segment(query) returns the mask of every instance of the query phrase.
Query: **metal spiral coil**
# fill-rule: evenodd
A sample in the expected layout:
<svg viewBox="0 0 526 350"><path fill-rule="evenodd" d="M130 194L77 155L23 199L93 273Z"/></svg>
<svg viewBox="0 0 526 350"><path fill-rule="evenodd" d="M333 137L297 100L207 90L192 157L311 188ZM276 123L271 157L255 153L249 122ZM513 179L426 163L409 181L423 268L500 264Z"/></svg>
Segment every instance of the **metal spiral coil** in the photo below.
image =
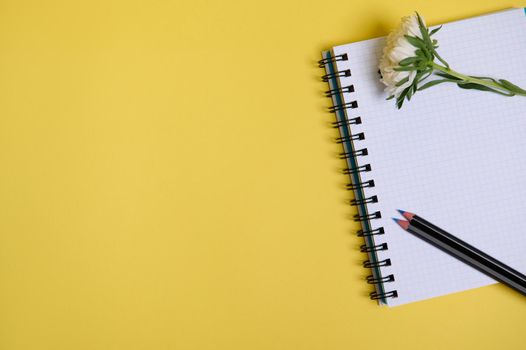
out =
<svg viewBox="0 0 526 350"><path fill-rule="evenodd" d="M358 108L358 102L354 100L349 101L347 94L355 92L355 86L345 81L345 86L339 85L340 78L351 77L351 69L345 69L337 70L335 62L340 61L347 61L349 58L347 54L333 55L324 52L323 59L318 62L319 66L326 68L326 74L322 76L322 80L329 83L329 90L325 91L325 96L332 99L333 105L328 108L330 112L336 114L336 121L332 122L332 127L340 129L340 136L334 141L343 145L344 151L339 154L340 159L347 159L347 168L342 169L342 173L350 176L352 181L346 185L346 189L354 191L356 197L348 203L359 208L358 214L354 215L353 219L362 223L362 228L356 234L360 237L364 237L366 244L360 245L360 251L369 255L369 259L363 262L363 267L372 269L373 274L367 277L367 283L376 285L376 291L370 293L370 298L374 300L381 300L385 303L387 298L398 298L398 290L385 291L383 283L394 282L395 278L393 274L383 276L380 268L392 265L392 259L383 257L381 261L375 252L388 250L388 243L375 244L374 238L385 234L385 227L371 227L371 221L382 217L381 211L370 212L367 207L370 204L378 203L379 199L377 195L365 196L363 189L375 187L374 180L363 181L361 173L371 172L372 168L370 164L359 165L358 158L368 156L369 152L367 148L356 147L355 144L366 139L366 135L362 132L352 133L350 129L355 125L363 124L361 116L351 116L356 113L350 111Z"/></svg>
<svg viewBox="0 0 526 350"><path fill-rule="evenodd" d="M329 112L334 113L337 111L339 111L347 109L354 109L358 108L358 104L357 101L352 101L350 102L349 102L341 104L337 104L328 108L329 110Z"/></svg>
<svg viewBox="0 0 526 350"><path fill-rule="evenodd" d="M358 200L357 199L353 199L350 201L349 202L350 205L357 206L364 204L371 203L377 203L378 201L378 197L375 195L370 197Z"/></svg>
<svg viewBox="0 0 526 350"><path fill-rule="evenodd" d="M383 227L379 227L379 228L373 230L369 230L367 231L361 230L357 231L357 236L360 237L368 237L376 235L381 235L385 234L385 231Z"/></svg>
<svg viewBox="0 0 526 350"><path fill-rule="evenodd" d="M375 185L375 184L374 180L370 180L368 181L354 184L352 183L346 185L347 190L355 190L365 188L374 187Z"/></svg>
<svg viewBox="0 0 526 350"><path fill-rule="evenodd" d="M388 250L388 246L387 243L382 243L382 244L370 246L368 246L365 244L360 246L360 251L362 252L366 252L381 251Z"/></svg>
<svg viewBox="0 0 526 350"><path fill-rule="evenodd" d="M372 169L370 164L365 164L365 165L354 168L344 168L342 171L342 173L347 175L354 174L362 172L368 172Z"/></svg>
<svg viewBox="0 0 526 350"><path fill-rule="evenodd" d="M348 60L348 56L345 52L345 54L339 55L329 58L325 58L321 60L318 61L318 65L320 68L324 68L326 64L338 61L344 61Z"/></svg>
<svg viewBox="0 0 526 350"><path fill-rule="evenodd" d="M387 266L391 266L391 259L383 259L385 260L378 261L374 261L374 262L367 260L363 262L363 267L366 268L382 267Z"/></svg>
<svg viewBox="0 0 526 350"><path fill-rule="evenodd" d="M335 139L335 142L338 143L344 143L352 141L364 140L365 138L365 134L363 133L359 133L357 134L339 137ZM340 156L345 156L342 158L347 158L349 153L341 153Z"/></svg>
<svg viewBox="0 0 526 350"><path fill-rule="evenodd" d="M394 275L392 274L378 278L376 278L372 275L367 276L366 280L368 284L374 284L391 282L395 281Z"/></svg>
<svg viewBox="0 0 526 350"><path fill-rule="evenodd" d="M362 124L361 117L355 117L357 118L353 118L342 120L336 121L332 123L332 126L335 128L339 128L344 126L357 125Z"/></svg>
<svg viewBox="0 0 526 350"><path fill-rule="evenodd" d="M394 291L390 291L382 293L374 292L370 293L370 299L373 300L377 300L391 298L396 298L398 297L398 293L397 290L392 290Z"/></svg>
<svg viewBox="0 0 526 350"><path fill-rule="evenodd" d="M332 89L325 92L325 96L328 97L341 93L349 93L354 92L354 85L350 85L345 87Z"/></svg>
<svg viewBox="0 0 526 350"><path fill-rule="evenodd" d="M368 151L366 147L365 149L361 149L353 152L344 152L339 154L340 159L345 159L351 157L364 156L368 155ZM362 140L364 139L363 132L359 134L353 135L349 138L347 139L354 140Z"/></svg>
<svg viewBox="0 0 526 350"><path fill-rule="evenodd" d="M332 79L339 77L349 77L351 76L351 72L350 69L347 69L347 70L335 72L333 73L329 73L321 77L324 82L327 82Z"/></svg>
<svg viewBox="0 0 526 350"><path fill-rule="evenodd" d="M376 211L375 213L362 215L357 214L354 216L354 220L357 221L361 221L378 219L382 217L380 211Z"/></svg>

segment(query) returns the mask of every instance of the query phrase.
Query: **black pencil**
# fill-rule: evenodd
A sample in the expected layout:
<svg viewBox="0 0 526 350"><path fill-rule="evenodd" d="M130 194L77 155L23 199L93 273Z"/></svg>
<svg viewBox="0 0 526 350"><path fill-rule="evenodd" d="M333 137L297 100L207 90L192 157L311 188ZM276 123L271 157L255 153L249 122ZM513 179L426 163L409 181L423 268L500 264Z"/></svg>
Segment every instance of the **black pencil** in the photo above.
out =
<svg viewBox="0 0 526 350"><path fill-rule="evenodd" d="M415 214L406 211L398 210L407 220L394 219L403 229L423 240L442 250L461 261L484 273L492 278L505 284L526 295L526 276L494 258L463 241Z"/></svg>

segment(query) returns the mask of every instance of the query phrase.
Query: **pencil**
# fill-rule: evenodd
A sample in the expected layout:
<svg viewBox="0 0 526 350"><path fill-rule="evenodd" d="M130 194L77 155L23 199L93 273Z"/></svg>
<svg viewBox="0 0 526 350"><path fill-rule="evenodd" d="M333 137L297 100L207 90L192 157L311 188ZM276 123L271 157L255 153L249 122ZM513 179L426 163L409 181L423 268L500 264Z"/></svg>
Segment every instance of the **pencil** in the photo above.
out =
<svg viewBox="0 0 526 350"><path fill-rule="evenodd" d="M415 214L402 210L398 210L407 221L398 219L394 219L403 229L417 237L429 243L454 257L491 277L496 280L501 282L526 295L526 276L514 269L465 242Z"/></svg>

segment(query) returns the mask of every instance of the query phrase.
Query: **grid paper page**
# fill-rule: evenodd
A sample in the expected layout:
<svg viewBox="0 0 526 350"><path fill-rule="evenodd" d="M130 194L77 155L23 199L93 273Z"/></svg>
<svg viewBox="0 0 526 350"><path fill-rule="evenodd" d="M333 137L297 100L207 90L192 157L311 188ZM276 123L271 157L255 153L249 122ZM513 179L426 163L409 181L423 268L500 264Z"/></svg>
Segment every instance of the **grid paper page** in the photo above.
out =
<svg viewBox="0 0 526 350"><path fill-rule="evenodd" d="M443 84L419 92L398 111L393 100L387 101L377 70L384 37L333 48L334 55L348 53L349 61L337 61L337 71L351 69L352 76L339 78L341 86L354 85L355 92L343 94L345 102L358 101L358 108L347 110L347 117L361 116L362 124L352 126L352 133L365 132L365 140L356 142L356 149L367 147L369 155L357 158L360 165L371 164L372 172L362 173L362 181L374 179L376 187L364 189L366 197L377 195L380 202L368 205L369 214L379 209L383 218L371 221L373 228L384 227L386 233L376 238L376 244L388 242L388 251L378 251L378 259L391 258L392 266L382 268L382 275L394 274L396 280L385 284L385 290L398 290L398 298L388 300L388 305L397 305L490 284L495 282L479 272L405 232L392 221L390 217L398 217L397 208L417 213L446 230L520 271L526 272L526 122L526 96L506 97L488 92L461 89L453 84ZM523 61L526 55L526 17L523 9L513 9L446 24L435 36L440 46L438 51L453 69L464 74L507 79L522 87L526 87L526 68Z"/></svg>

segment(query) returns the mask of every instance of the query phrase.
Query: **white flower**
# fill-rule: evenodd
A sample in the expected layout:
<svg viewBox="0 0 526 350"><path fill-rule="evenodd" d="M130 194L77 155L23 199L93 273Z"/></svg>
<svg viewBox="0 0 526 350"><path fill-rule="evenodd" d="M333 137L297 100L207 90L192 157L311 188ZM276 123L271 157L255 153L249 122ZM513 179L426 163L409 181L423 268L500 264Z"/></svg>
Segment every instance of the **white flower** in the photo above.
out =
<svg viewBox="0 0 526 350"><path fill-rule="evenodd" d="M386 86L385 91L388 95L398 98L403 91L408 87L412 85L417 73L415 70L411 71L395 71L394 68L399 67L399 62L403 59L416 56L416 52L417 48L407 41L405 35L422 38L419 26L418 18L415 13L414 15L403 17L398 28L389 34L386 40L386 45L383 50L383 54L380 60L379 67L382 78L380 79ZM408 77L407 81L399 86L396 86L396 84Z"/></svg>
<svg viewBox="0 0 526 350"><path fill-rule="evenodd" d="M415 93L443 83L453 83L461 88L488 91L507 96L526 96L526 90L504 79L497 79L486 77L465 75L451 69L449 65L437 52L438 40L431 38L441 27L436 28L430 31L420 15L416 12L413 16L403 17L398 28L388 35L379 66L382 82L386 85L385 92L389 93L387 99L396 98L396 106L399 110L403 104L404 100L410 100ZM424 81L430 77L436 80Z"/></svg>

